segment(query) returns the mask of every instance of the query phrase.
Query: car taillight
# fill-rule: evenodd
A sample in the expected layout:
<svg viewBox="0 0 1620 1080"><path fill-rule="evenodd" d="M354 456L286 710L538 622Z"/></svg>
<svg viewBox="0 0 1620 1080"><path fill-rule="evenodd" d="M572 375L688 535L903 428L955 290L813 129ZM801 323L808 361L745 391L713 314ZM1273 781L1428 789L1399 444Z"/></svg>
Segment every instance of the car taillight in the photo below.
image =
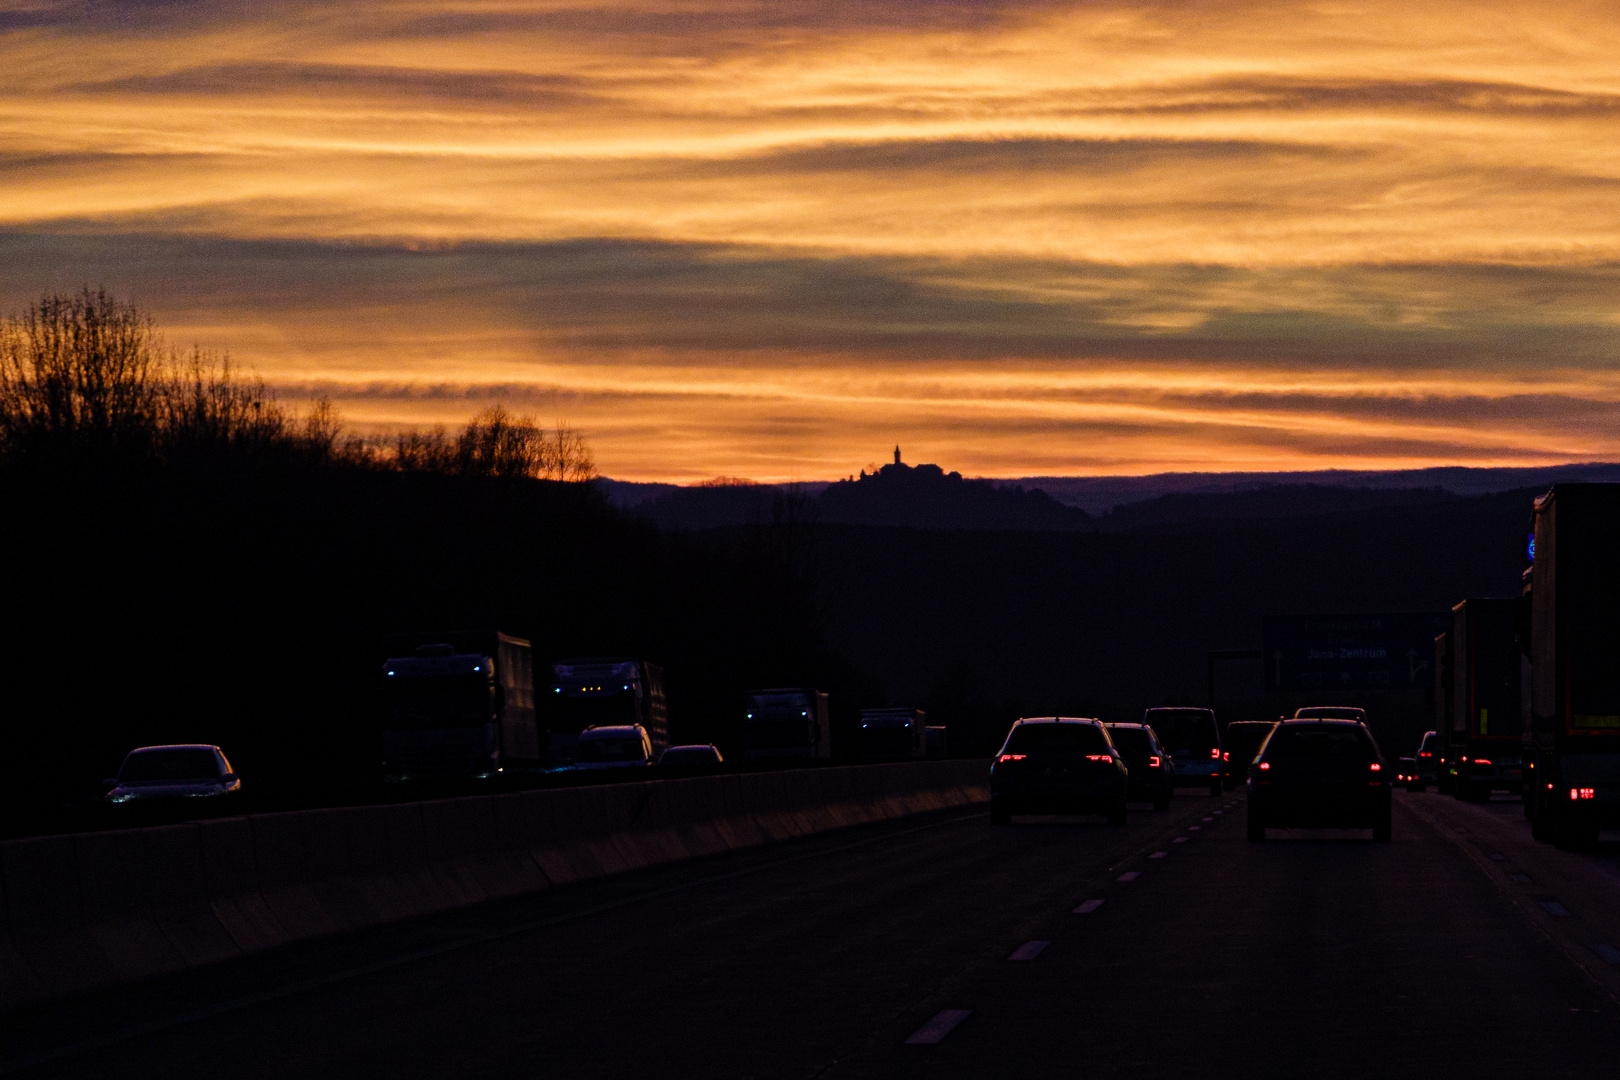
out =
<svg viewBox="0 0 1620 1080"><path fill-rule="evenodd" d="M1113 760L1111 755L1103 754L1088 754L1086 756L1088 761L1105 762L1110 762Z"/></svg>
<svg viewBox="0 0 1620 1080"><path fill-rule="evenodd" d="M1492 763L1490 759L1474 758L1474 764L1479 765L1491 765Z"/></svg>
<svg viewBox="0 0 1620 1080"><path fill-rule="evenodd" d="M1421 752L1419 756L1423 758L1427 758L1433 756L1432 752Z"/></svg>
<svg viewBox="0 0 1620 1080"><path fill-rule="evenodd" d="M1230 761L1230 752L1223 752L1222 757L1222 761Z"/></svg>
<svg viewBox="0 0 1620 1080"><path fill-rule="evenodd" d="M1012 761L1020 761L1025 759L1027 755L1021 754L1003 754L998 757L998 763L1002 763Z"/></svg>
<svg viewBox="0 0 1620 1080"><path fill-rule="evenodd" d="M1370 764L1370 771L1377 772L1381 771L1381 764L1376 762Z"/></svg>
<svg viewBox="0 0 1620 1080"><path fill-rule="evenodd" d="M1260 762L1258 768L1262 771L1268 771L1271 767L1269 762Z"/></svg>
<svg viewBox="0 0 1620 1080"><path fill-rule="evenodd" d="M1150 767L1157 768L1160 764L1160 758L1157 756L1150 756L1149 761Z"/></svg>
<svg viewBox="0 0 1620 1080"><path fill-rule="evenodd" d="M1211 760L1219 760L1221 757L1221 752L1219 748L1212 748L1211 753Z"/></svg>
<svg viewBox="0 0 1620 1080"><path fill-rule="evenodd" d="M1595 799L1595 789L1591 788L1571 788L1569 796L1572 800L1579 799L1588 800Z"/></svg>

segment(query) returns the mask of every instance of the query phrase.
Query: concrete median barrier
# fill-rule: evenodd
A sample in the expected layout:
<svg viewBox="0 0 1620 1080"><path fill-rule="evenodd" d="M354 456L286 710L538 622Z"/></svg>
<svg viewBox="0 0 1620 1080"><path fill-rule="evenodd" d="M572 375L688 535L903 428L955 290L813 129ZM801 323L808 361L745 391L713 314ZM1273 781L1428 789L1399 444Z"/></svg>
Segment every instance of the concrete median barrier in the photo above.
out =
<svg viewBox="0 0 1620 1080"><path fill-rule="evenodd" d="M988 769L982 761L939 761L738 774L542 790L415 803L301 811L0 843L0 1009L225 960L297 942L618 873L916 813L984 802L988 797Z"/></svg>

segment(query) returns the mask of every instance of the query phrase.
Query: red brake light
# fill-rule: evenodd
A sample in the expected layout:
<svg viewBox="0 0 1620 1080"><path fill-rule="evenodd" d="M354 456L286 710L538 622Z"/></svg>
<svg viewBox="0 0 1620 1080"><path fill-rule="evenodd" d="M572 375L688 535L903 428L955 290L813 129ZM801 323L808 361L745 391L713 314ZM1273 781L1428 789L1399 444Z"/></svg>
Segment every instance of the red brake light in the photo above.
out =
<svg viewBox="0 0 1620 1080"><path fill-rule="evenodd" d="M1433 756L1432 752L1421 752L1419 756L1425 758Z"/></svg>
<svg viewBox="0 0 1620 1080"><path fill-rule="evenodd" d="M1088 754L1086 756L1088 761L1109 762L1113 760L1110 754Z"/></svg>
<svg viewBox="0 0 1620 1080"><path fill-rule="evenodd" d="M1219 748L1211 748L1211 756L1212 760L1219 760L1221 757L1221 752Z"/></svg>
<svg viewBox="0 0 1620 1080"><path fill-rule="evenodd" d="M1492 765L1491 759L1475 758L1473 762L1477 765Z"/></svg>
<svg viewBox="0 0 1620 1080"><path fill-rule="evenodd" d="M1258 767L1261 771L1265 771L1269 770L1271 766L1269 762L1261 762Z"/></svg>
<svg viewBox="0 0 1620 1080"><path fill-rule="evenodd" d="M1020 761L1025 759L1027 755L1021 754L1009 754L1001 754L997 759L999 763L1011 761Z"/></svg>
<svg viewBox="0 0 1620 1080"><path fill-rule="evenodd" d="M1230 752L1223 752L1222 757L1222 761L1230 761Z"/></svg>
<svg viewBox="0 0 1620 1080"><path fill-rule="evenodd" d="M1370 764L1370 771L1377 772L1381 771L1381 765L1375 762Z"/></svg>
<svg viewBox="0 0 1620 1080"><path fill-rule="evenodd" d="M1150 756L1149 761L1150 767L1157 768L1160 764L1160 758L1157 756Z"/></svg>
<svg viewBox="0 0 1620 1080"><path fill-rule="evenodd" d="M1595 789L1591 788L1572 788L1570 791L1570 797L1572 800L1577 798L1585 800L1595 799Z"/></svg>

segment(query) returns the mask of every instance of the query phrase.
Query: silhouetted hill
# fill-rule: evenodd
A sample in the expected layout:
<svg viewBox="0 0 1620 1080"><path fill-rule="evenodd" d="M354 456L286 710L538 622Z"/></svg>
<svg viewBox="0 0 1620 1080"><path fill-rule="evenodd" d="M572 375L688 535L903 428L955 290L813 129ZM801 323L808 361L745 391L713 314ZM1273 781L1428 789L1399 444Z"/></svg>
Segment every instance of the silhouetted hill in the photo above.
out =
<svg viewBox="0 0 1620 1080"><path fill-rule="evenodd" d="M994 529L1028 531L1071 531L1092 528L1089 514L1060 504L1043 492L1016 486L1002 486L987 480L966 480L957 472L946 473L939 465L924 464L913 467L897 462L854 480L839 481L827 487L814 502L816 517L822 522L936 529Z"/></svg>
<svg viewBox="0 0 1620 1080"><path fill-rule="evenodd" d="M1238 492L1170 494L1149 500L1123 504L1097 521L1103 531L1122 531L1154 526L1186 525L1195 526L1214 521L1245 520L1255 521L1294 517L1350 513L1376 509L1458 502L1462 498L1441 488L1379 489L1308 484L1304 485L1272 485Z"/></svg>

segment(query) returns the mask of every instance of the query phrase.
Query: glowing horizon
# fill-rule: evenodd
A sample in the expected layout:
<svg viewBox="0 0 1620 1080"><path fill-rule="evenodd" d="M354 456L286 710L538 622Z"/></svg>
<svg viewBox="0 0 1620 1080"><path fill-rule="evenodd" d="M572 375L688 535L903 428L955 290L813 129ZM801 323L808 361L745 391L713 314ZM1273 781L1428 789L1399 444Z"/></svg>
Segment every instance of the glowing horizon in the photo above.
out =
<svg viewBox="0 0 1620 1080"><path fill-rule="evenodd" d="M623 479L831 479L883 460L895 441L964 474L998 476L1540 464L1620 458L1620 68L1620 24L1606 4L1496 4L1006 3L873 4L507 0L134 4L88 7L43 1L0 17L0 294L13 312L46 289L101 285L153 312L173 341L227 350L291 399L327 393L360 431L459 422L491 400L583 431L604 473Z"/></svg>

